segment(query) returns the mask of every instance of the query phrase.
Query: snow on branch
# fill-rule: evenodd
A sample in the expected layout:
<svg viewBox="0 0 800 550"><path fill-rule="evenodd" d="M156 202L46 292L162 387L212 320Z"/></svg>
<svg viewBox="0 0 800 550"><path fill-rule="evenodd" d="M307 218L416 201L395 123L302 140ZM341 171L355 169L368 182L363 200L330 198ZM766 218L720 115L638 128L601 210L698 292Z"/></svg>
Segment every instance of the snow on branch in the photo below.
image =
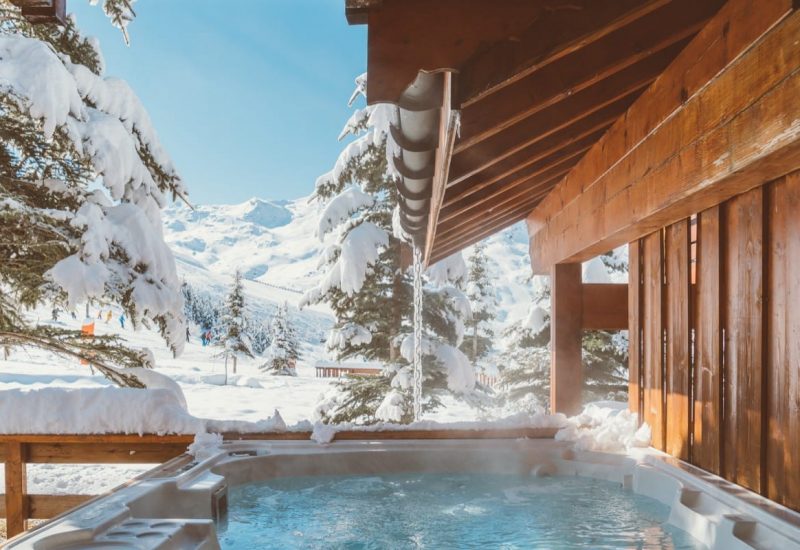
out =
<svg viewBox="0 0 800 550"><path fill-rule="evenodd" d="M430 281L435 284L440 286L466 279L467 275L467 266L460 251L441 260L428 268L427 275Z"/></svg>
<svg viewBox="0 0 800 550"><path fill-rule="evenodd" d="M362 222L347 233L342 239L340 244L341 250L338 258L324 277L319 287L321 292L325 293L332 288L338 288L347 295L351 296L360 291L367 276L367 271L378 259L382 247L388 246L389 242L388 233L371 222Z"/></svg>
<svg viewBox="0 0 800 550"><path fill-rule="evenodd" d="M317 231L317 235L321 240L328 233L345 221L349 219L351 215L363 208L369 208L375 203L374 198L370 195L363 192L358 186L349 186L327 203L320 217Z"/></svg>
<svg viewBox="0 0 800 550"><path fill-rule="evenodd" d="M349 323L339 328L333 328L330 333L327 341L326 346L329 351L337 350L342 351L350 347L356 347L369 344L372 340L372 334L364 327L354 323Z"/></svg>
<svg viewBox="0 0 800 550"><path fill-rule="evenodd" d="M16 99L21 109L27 108L33 119L43 119L45 136L50 138L57 127L65 124L69 116L82 117L84 105L74 79L63 63L46 43L35 39L16 35L0 35L0 89Z"/></svg>

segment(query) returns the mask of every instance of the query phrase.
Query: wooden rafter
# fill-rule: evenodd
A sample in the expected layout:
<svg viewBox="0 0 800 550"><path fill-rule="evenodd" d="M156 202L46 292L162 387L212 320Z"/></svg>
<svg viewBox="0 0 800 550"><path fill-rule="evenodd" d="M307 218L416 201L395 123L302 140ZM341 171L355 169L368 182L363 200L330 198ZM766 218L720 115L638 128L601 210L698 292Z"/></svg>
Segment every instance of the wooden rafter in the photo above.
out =
<svg viewBox="0 0 800 550"><path fill-rule="evenodd" d="M533 24L518 35L510 36L487 49L476 53L461 67L461 103L465 107L502 88L514 83L535 71L568 55L641 18L669 2L670 0L585 0L574 2L562 9L548 9Z"/></svg>
<svg viewBox="0 0 800 550"><path fill-rule="evenodd" d="M693 36L719 7L719 1L702 1L698 10L696 0L676 0L638 20L635 25L621 28L593 44L529 74L524 78L502 88L465 108L462 135L455 149L456 153L471 147L576 93L605 81L626 70L629 80L648 74L648 66L641 67L639 62L655 58L650 64L659 70L666 67L664 51L668 52L667 60L673 59L677 52L671 47ZM695 10L686 8L695 4Z"/></svg>
<svg viewBox="0 0 800 550"><path fill-rule="evenodd" d="M612 122L617 119L648 84L643 84L640 88L618 98L612 97L600 103L591 94L581 93L562 101L559 109L548 109L540 112L515 127L514 131L497 135L478 146L454 155L451 161L451 181L456 181L476 174L536 144L545 138L561 130L569 129L568 133L588 128L595 128Z"/></svg>

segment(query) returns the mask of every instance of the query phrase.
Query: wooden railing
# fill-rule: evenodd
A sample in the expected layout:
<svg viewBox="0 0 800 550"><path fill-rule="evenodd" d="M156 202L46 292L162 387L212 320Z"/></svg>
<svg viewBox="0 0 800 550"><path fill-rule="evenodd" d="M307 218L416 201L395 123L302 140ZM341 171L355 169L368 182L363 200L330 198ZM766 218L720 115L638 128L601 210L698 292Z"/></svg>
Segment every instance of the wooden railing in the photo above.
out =
<svg viewBox="0 0 800 550"><path fill-rule="evenodd" d="M50 519L94 497L90 495L60 494L56 495L28 494L26 476L27 464L37 463L60 464L160 464L183 454L193 439L193 435L142 435L107 434L103 435L0 435L0 462L5 463L5 494L0 496L0 518L6 517L8 538L25 531L27 519ZM488 439L553 438L556 428L519 428L514 429L452 430L418 430L367 432L363 431L343 431L336 433L335 440ZM311 432L279 432L246 434L231 433L222 435L227 440L310 440Z"/></svg>

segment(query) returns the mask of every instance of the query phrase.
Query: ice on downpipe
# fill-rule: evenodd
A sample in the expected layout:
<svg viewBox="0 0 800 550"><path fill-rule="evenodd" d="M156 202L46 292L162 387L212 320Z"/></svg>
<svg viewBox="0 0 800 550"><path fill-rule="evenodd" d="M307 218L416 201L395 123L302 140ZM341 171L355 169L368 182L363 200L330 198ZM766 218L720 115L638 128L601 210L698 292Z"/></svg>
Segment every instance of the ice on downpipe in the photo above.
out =
<svg viewBox="0 0 800 550"><path fill-rule="evenodd" d="M406 237L413 249L413 348L412 367L413 409L415 422L420 420L422 408L422 301L423 297L422 280L422 251L427 228L439 126L440 108L442 101L442 76L422 73L406 90L398 103L396 121L389 126L388 143L389 161L397 175L397 186L400 197L393 219L395 232ZM385 413L393 411L392 405L386 402Z"/></svg>

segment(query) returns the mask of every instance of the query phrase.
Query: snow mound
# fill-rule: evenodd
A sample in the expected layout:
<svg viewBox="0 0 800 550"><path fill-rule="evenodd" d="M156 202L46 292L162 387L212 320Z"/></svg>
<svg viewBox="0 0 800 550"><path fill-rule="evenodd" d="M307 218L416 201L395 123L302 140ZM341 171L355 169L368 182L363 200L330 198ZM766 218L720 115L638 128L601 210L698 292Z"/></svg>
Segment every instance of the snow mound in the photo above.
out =
<svg viewBox="0 0 800 550"><path fill-rule="evenodd" d="M625 403L611 402L589 403L580 414L568 419L567 426L557 432L555 439L561 441L570 441L574 443L573 447L577 450L613 452L626 452L635 447L648 447L651 439L651 428L645 423L639 426L637 414L629 411Z"/></svg>
<svg viewBox="0 0 800 550"><path fill-rule="evenodd" d="M97 434L106 433L141 434L196 433L204 430L206 422L189 414L173 389L141 389L110 387L96 388L44 388L33 390L10 389L0 392L0 434Z"/></svg>

